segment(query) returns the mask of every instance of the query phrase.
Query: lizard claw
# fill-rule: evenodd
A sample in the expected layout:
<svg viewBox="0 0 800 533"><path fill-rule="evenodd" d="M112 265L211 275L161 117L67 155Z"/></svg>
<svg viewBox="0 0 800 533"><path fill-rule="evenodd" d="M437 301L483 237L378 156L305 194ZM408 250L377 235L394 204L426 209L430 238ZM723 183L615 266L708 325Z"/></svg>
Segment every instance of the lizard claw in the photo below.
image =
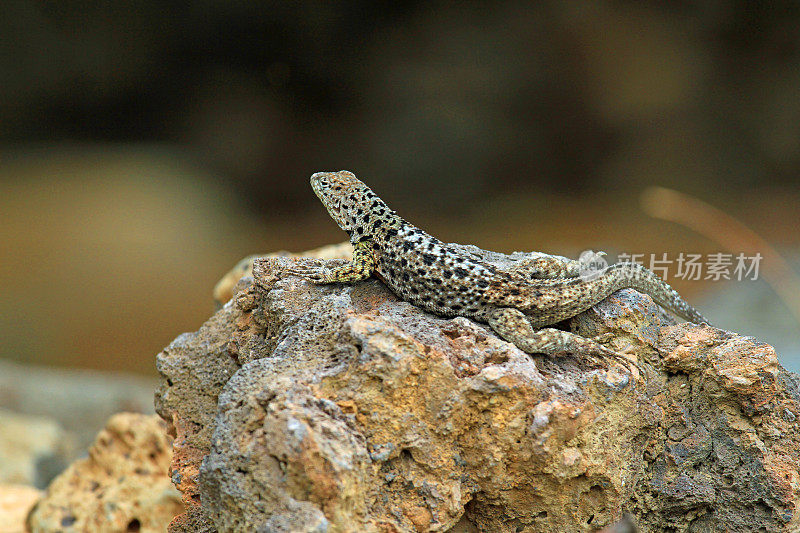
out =
<svg viewBox="0 0 800 533"><path fill-rule="evenodd" d="M319 267L315 267L296 264L285 269L284 272L291 276L297 276L307 280L313 283L320 283L324 282L325 276L324 272Z"/></svg>
<svg viewBox="0 0 800 533"><path fill-rule="evenodd" d="M625 356L625 355L605 346L603 346L616 336L612 333L609 332L595 336L591 340L599 345L600 355L616 362L626 367L632 375L631 369L635 367L640 375L646 375L640 365L634 360Z"/></svg>
<svg viewBox="0 0 800 533"><path fill-rule="evenodd" d="M605 355L616 362L626 367L626 368L633 377L632 368L636 368L636 369L641 376L646 376L646 375L642 367L636 361L616 352L608 351L611 353L606 353Z"/></svg>
<svg viewBox="0 0 800 533"><path fill-rule="evenodd" d="M614 334L610 332L606 332L608 333L601 334L594 337L593 336L593 340L599 344L605 344L609 342L614 336Z"/></svg>

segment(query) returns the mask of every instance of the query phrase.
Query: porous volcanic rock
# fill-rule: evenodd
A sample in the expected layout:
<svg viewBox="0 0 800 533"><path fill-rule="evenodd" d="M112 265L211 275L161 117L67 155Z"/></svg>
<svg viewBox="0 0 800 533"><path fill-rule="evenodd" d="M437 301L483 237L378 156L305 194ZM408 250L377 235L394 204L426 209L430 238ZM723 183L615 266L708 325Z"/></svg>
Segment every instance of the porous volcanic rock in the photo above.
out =
<svg viewBox="0 0 800 533"><path fill-rule="evenodd" d="M617 365L599 367L581 353L555 359L525 354L484 326L464 318L440 319L396 298L378 279L350 285L317 286L285 273L293 259L274 257L254 260L253 275L240 278L233 298L196 333L182 335L157 357L163 381L157 394L157 409L176 435L172 474L188 505L188 512L171 523L171 531L361 532L472 531L491 532L596 531L619 524L634 524L642 531L797 531L800 523L799 437L795 421L800 412L797 376L782 370L770 345L704 325L675 324L648 297L631 290L622 290L563 326L586 335L613 333L612 348L630 353L648 373L632 376ZM498 254L485 253L486 260L498 260Z"/></svg>
<svg viewBox="0 0 800 533"><path fill-rule="evenodd" d="M51 483L42 499L36 504L28 517L28 527L33 533L42 532L130 531L155 533L163 531L173 516L181 512L183 508L179 494L172 485L167 473L171 458L171 445L164 422L155 415L120 413L112 417L90 448L88 458L77 460Z"/></svg>

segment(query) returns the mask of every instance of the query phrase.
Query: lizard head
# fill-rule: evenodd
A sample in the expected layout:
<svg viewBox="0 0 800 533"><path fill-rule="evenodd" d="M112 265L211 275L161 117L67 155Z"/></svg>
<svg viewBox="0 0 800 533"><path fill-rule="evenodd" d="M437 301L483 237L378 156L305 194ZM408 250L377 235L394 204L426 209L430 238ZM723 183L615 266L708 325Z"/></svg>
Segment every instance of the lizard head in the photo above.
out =
<svg viewBox="0 0 800 533"><path fill-rule="evenodd" d="M385 226L384 222L394 216L394 212L368 187L352 173L348 171L319 172L312 175L310 180L312 188L324 205L330 215L342 229L350 234L352 243L356 243L366 238L371 238L376 231Z"/></svg>

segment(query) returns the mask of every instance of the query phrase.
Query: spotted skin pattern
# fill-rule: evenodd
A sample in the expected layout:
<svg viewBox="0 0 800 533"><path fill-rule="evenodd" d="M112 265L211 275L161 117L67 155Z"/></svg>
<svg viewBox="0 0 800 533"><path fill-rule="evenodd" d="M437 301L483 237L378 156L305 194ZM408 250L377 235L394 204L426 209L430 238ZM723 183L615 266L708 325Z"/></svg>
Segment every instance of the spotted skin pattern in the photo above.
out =
<svg viewBox="0 0 800 533"><path fill-rule="evenodd" d="M631 263L617 263L606 268L590 279L579 275L584 264L555 256L534 257L504 269L487 262L458 245L444 243L402 219L350 171L316 173L311 178L312 188L337 224L349 234L354 248L353 262L334 269L296 267L290 271L315 283L352 283L376 275L399 297L431 313L444 317L463 316L488 324L502 337L526 352L554 355L566 352L578 352L607 357L638 367L632 360L600 344L604 339L588 339L572 333L552 328L545 328L585 311L619 289L631 287L648 294L666 309L690 321L700 323L708 321L681 298L675 290L643 266Z"/></svg>

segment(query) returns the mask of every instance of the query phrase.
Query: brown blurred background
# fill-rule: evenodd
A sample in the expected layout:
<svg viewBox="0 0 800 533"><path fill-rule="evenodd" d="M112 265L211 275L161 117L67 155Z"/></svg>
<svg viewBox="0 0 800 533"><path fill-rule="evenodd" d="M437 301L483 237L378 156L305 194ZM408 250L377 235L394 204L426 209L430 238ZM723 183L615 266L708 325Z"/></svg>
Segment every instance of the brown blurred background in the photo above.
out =
<svg viewBox="0 0 800 533"><path fill-rule="evenodd" d="M8 0L0 4L0 339L0 360L154 374L154 355L181 332L197 329L213 310L211 288L244 255L281 249L297 251L345 239L308 188L308 175L319 170L351 169L406 218L441 238L501 251L536 250L573 256L588 248L616 253L725 252L714 239L677 224L650 218L640 209L639 196L650 184L674 188L709 202L758 232L800 271L800 4L793 2L493 2L456 6L448 2L236 2L209 0L187 3L136 1ZM783 364L800 369L799 328L772 286L762 280L717 282L669 280L720 327L754 335L776 346Z"/></svg>

